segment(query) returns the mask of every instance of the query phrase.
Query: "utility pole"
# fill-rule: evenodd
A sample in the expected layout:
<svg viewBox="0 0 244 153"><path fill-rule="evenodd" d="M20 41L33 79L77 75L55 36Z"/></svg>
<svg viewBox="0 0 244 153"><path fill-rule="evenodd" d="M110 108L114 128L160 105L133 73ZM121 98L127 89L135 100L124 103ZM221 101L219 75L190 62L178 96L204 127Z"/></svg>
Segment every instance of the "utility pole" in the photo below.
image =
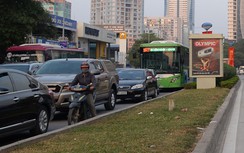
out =
<svg viewBox="0 0 244 153"><path fill-rule="evenodd" d="M65 28L64 30L65 24L65 13L66 7L65 9L66 5L66 1L64 0L63 9L63 23L62 36L63 42L65 39L64 35L65 37Z"/></svg>
<svg viewBox="0 0 244 153"><path fill-rule="evenodd" d="M150 43L150 29L148 32L148 43Z"/></svg>

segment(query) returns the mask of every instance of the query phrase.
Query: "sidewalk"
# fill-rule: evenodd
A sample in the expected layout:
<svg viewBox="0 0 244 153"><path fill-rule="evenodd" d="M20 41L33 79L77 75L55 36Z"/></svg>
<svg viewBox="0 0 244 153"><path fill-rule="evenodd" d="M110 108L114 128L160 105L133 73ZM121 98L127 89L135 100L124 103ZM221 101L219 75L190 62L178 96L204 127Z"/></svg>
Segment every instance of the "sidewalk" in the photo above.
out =
<svg viewBox="0 0 244 153"><path fill-rule="evenodd" d="M242 136L244 133L244 125L240 125L242 124L244 120L244 103L242 104L241 113L240 110L240 103L242 98L243 88L243 84L244 84L240 76L240 79L236 85L231 89L223 104L220 107L206 129L204 129L203 134L201 138L194 149L192 153L243 153L244 151L244 136ZM243 145L241 146L241 143L237 142L240 146L238 144L237 149L235 148L237 141L234 140L242 141ZM242 120L239 119L239 113L243 116ZM242 123L238 126L239 130L237 130L237 125L235 124ZM234 150L238 150L243 152L235 152L236 151ZM240 138L236 139L237 135L237 133L239 137ZM237 122L236 120L238 120L238 123ZM244 80L244 75L243 78ZM234 121L235 123L232 122ZM233 126L234 123L234 128Z"/></svg>
<svg viewBox="0 0 244 153"><path fill-rule="evenodd" d="M227 131L225 135L225 139L223 141L224 143L222 151L219 153L243 153L244 151L244 98L243 100L244 94L243 95L244 90L243 85L244 85L244 81L242 80L243 76L240 76L240 86L238 91L237 92L236 99L234 104L233 109L228 127L227 126Z"/></svg>

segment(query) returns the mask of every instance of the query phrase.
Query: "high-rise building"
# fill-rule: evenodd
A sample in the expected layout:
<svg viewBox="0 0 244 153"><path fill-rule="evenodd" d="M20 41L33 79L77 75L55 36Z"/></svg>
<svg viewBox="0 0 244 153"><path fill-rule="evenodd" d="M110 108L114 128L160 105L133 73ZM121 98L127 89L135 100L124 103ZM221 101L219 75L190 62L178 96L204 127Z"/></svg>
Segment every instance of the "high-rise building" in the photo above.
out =
<svg viewBox="0 0 244 153"><path fill-rule="evenodd" d="M164 12L166 17L177 17L182 19L183 23L183 44L188 46L189 44L189 40L188 38L190 33L194 33L194 22L195 4L195 0L165 0L165 4L164 2L165 8L165 12Z"/></svg>
<svg viewBox="0 0 244 153"><path fill-rule="evenodd" d="M244 38L244 1L242 0L228 0L228 39L231 41L237 41Z"/></svg>
<svg viewBox="0 0 244 153"><path fill-rule="evenodd" d="M124 26L124 32L125 30L127 36L128 48L131 48L134 43L135 39L138 39L143 32L143 28L144 6L144 0L91 0L91 7L90 24L99 26L104 25L109 26L107 25L114 26Z"/></svg>
<svg viewBox="0 0 244 153"><path fill-rule="evenodd" d="M53 24L54 23L58 30L57 33L58 38L52 38L61 41L75 41L76 29L76 21L72 20L71 19L71 2L69 2L65 0L48 0L50 1L42 0L36 0L41 2L44 9L48 11L52 19Z"/></svg>
<svg viewBox="0 0 244 153"><path fill-rule="evenodd" d="M71 17L71 3L65 0L50 0L50 2L48 2L44 0L37 0L42 2L44 8L51 14L63 17L70 19Z"/></svg>
<svg viewBox="0 0 244 153"><path fill-rule="evenodd" d="M149 33L148 38L148 42L150 42L150 34L153 33L159 38L163 40L170 40L182 43L182 19L175 17L144 17L144 33Z"/></svg>

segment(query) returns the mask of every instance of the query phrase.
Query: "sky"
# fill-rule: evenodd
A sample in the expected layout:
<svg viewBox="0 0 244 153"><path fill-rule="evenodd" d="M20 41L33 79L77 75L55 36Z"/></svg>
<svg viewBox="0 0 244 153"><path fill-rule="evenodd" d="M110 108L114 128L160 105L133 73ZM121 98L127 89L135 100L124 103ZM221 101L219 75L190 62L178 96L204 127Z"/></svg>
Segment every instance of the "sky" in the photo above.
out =
<svg viewBox="0 0 244 153"><path fill-rule="evenodd" d="M200 33L203 31L205 31L201 26L203 23L208 22L212 23L213 27L210 30L217 34L223 34L227 39L227 8L228 0L195 0L195 33ZM75 20L87 23L89 23L90 17L90 0L66 0L72 3L72 6L71 17L74 21ZM164 15L164 0L144 0L144 16L157 17L163 17Z"/></svg>

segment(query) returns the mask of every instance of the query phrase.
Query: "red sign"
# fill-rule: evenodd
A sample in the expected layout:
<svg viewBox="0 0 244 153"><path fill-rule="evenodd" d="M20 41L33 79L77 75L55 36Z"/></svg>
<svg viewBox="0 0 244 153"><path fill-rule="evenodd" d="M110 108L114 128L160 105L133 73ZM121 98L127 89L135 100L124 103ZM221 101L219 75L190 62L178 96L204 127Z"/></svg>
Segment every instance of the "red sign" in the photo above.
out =
<svg viewBox="0 0 244 153"><path fill-rule="evenodd" d="M229 47L228 51L229 57L229 61L228 59L229 62L228 63L229 65L234 67L234 47Z"/></svg>
<svg viewBox="0 0 244 153"><path fill-rule="evenodd" d="M203 32L201 33L203 34L212 34L212 31L205 31Z"/></svg>

